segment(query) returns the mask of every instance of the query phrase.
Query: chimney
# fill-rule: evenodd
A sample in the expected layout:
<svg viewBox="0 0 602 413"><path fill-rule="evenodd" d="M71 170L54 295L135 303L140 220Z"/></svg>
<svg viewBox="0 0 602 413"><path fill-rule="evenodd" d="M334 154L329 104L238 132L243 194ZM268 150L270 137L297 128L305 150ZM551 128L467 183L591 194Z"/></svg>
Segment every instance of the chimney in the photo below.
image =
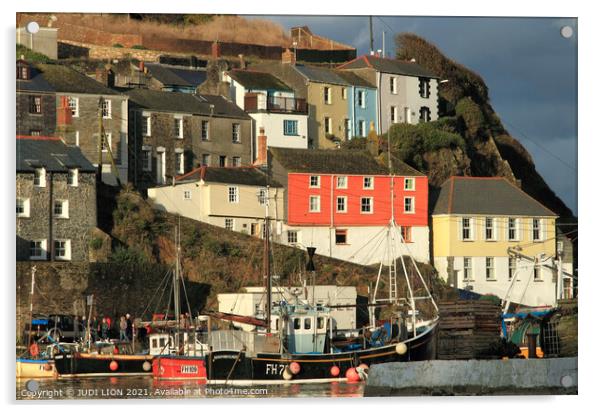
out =
<svg viewBox="0 0 602 413"><path fill-rule="evenodd" d="M239 54L238 56L239 60L239 65L241 70L245 70L246 68L246 64L244 60L244 56L243 54Z"/></svg>
<svg viewBox="0 0 602 413"><path fill-rule="evenodd" d="M294 52L287 48L282 54L282 63L284 64L288 64L295 65L296 63L296 59L295 52Z"/></svg>
<svg viewBox="0 0 602 413"><path fill-rule="evenodd" d="M144 72L145 70L145 65L144 61L140 61L139 63L139 67L138 67L141 72Z"/></svg>
<svg viewBox="0 0 602 413"><path fill-rule="evenodd" d="M110 88L114 87L115 83L115 76L113 71L109 68L104 67L106 68L97 68L95 72L95 78L98 82L103 84L105 86Z"/></svg>
<svg viewBox="0 0 602 413"><path fill-rule="evenodd" d="M212 45L211 50L213 59L217 59L221 57L221 46L218 41L215 41Z"/></svg>
<svg viewBox="0 0 602 413"><path fill-rule="evenodd" d="M265 135L265 131L263 127L260 127L259 132L257 139L257 157L253 165L262 167L267 165L267 136Z"/></svg>

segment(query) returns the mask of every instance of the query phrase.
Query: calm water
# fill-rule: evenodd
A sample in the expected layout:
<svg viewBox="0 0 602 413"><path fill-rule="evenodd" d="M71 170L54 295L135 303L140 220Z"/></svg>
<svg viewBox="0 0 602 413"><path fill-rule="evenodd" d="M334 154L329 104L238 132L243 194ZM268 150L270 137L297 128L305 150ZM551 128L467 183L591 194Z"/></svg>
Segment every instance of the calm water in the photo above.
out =
<svg viewBox="0 0 602 413"><path fill-rule="evenodd" d="M16 398L20 400L79 399L120 399L177 398L206 398L215 397L219 398L270 397L362 397L364 392L364 383L356 383L283 384L246 386L222 385L208 385L197 382L172 382L156 381L149 377L105 378L67 379L29 381L25 380L17 382Z"/></svg>

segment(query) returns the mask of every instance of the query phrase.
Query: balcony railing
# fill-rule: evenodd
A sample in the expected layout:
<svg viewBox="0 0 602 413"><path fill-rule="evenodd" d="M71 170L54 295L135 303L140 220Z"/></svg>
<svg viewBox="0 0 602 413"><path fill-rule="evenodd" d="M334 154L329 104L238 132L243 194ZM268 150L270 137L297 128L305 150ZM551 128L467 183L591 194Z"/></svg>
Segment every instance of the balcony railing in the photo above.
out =
<svg viewBox="0 0 602 413"><path fill-rule="evenodd" d="M307 114L307 104L305 99L267 96L262 94L246 94L244 100L244 107L245 111L266 111L270 112L293 113L293 112Z"/></svg>

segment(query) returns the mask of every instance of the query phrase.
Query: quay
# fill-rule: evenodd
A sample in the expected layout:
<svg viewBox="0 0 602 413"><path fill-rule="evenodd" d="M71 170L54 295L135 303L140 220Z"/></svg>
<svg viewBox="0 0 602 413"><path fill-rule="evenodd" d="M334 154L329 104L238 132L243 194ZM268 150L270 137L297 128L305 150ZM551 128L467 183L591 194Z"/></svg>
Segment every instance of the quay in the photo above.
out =
<svg viewBox="0 0 602 413"><path fill-rule="evenodd" d="M399 363L388 363L371 366L366 385L364 397L435 395L495 395L518 394L577 394L577 357L564 358L491 360L435 360Z"/></svg>

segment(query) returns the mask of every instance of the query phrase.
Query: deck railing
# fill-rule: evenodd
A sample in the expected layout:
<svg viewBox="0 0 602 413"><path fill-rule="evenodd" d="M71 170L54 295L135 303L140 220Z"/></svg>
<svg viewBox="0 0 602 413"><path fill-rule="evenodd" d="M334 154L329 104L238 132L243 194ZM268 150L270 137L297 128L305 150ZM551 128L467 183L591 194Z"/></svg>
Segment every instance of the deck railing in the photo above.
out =
<svg viewBox="0 0 602 413"><path fill-rule="evenodd" d="M244 107L245 111L255 111L262 110L270 112L295 113L307 114L307 103L305 99L296 98L280 97L268 96L261 94L246 94L244 100Z"/></svg>

